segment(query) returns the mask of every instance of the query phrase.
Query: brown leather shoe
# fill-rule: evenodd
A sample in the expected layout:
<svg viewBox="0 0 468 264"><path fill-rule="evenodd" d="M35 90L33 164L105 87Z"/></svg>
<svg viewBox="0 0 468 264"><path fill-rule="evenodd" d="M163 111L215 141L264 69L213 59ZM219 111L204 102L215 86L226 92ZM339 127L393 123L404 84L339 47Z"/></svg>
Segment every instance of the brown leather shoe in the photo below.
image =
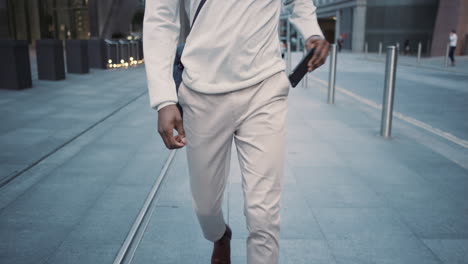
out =
<svg viewBox="0 0 468 264"><path fill-rule="evenodd" d="M232 237L232 232L229 226L227 224L226 226L226 230L224 234L218 241L214 242L214 246L211 263L214 264L229 264L231 263L230 258L230 241Z"/></svg>

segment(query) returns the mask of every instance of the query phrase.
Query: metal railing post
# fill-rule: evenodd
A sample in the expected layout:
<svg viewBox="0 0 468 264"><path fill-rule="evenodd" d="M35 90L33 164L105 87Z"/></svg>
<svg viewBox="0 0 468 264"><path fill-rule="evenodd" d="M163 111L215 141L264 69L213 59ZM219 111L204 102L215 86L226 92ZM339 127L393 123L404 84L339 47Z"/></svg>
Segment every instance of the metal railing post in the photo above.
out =
<svg viewBox="0 0 468 264"><path fill-rule="evenodd" d="M382 47L382 42L379 42L379 56L383 55L382 54L382 49L383 45Z"/></svg>
<svg viewBox="0 0 468 264"><path fill-rule="evenodd" d="M302 86L303 88L307 88L308 84L308 75L307 72L302 81ZM303 46L303 55L306 56L307 52L306 46L305 43L306 45L306 40L303 38L301 38L302 41L304 45Z"/></svg>
<svg viewBox="0 0 468 264"><path fill-rule="evenodd" d="M368 42L365 42L365 46L364 48L366 59L368 56Z"/></svg>
<svg viewBox="0 0 468 264"><path fill-rule="evenodd" d="M445 59L444 64L447 69L448 66L449 54L449 50L450 48L448 43L446 47Z"/></svg>
<svg viewBox="0 0 468 264"><path fill-rule="evenodd" d="M290 22L288 17L287 20L287 55L287 71L289 75L291 72L291 41L290 32Z"/></svg>
<svg viewBox="0 0 468 264"><path fill-rule="evenodd" d="M328 103L330 104L334 104L335 100L335 91L336 73L337 53L337 47L336 43L331 45L330 62L329 80L328 91Z"/></svg>
<svg viewBox="0 0 468 264"><path fill-rule="evenodd" d="M389 46L387 49L386 68L385 73L384 94L382 108L382 112L381 129L380 134L385 138L390 138L391 134L392 123L393 111L393 106L395 86L396 70L398 53L398 49L394 46Z"/></svg>
<svg viewBox="0 0 468 264"><path fill-rule="evenodd" d="M419 42L418 47L417 59L417 63L420 64L421 55L422 51L422 44L423 43Z"/></svg>

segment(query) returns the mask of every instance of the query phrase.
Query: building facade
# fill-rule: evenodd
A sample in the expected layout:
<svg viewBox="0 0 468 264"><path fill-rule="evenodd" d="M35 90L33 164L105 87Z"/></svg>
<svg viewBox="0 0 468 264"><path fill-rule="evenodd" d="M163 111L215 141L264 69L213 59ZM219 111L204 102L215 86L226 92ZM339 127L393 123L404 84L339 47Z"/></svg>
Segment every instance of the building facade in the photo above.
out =
<svg viewBox="0 0 468 264"><path fill-rule="evenodd" d="M445 52L449 32L452 30L456 30L458 37L457 49L455 50L457 55L468 55L468 0L440 0L432 43L431 56L443 56Z"/></svg>
<svg viewBox="0 0 468 264"><path fill-rule="evenodd" d="M383 46L400 44L401 48L405 42L409 42L411 50L416 51L418 43L422 43L423 52L429 52L433 37L437 14L439 0L315 0L318 10L318 14L319 20L324 20L328 23L332 17L336 22L334 29L326 28L329 29L328 35L333 41L341 37L343 40L344 48L356 51L363 51L367 42L369 51L378 51L381 42Z"/></svg>
<svg viewBox="0 0 468 264"><path fill-rule="evenodd" d="M141 32L144 10L144 0L0 0L0 38L7 38L23 40L28 40L32 45L36 39L50 38L63 39L86 39L92 37L97 37L110 38L114 36L125 36L136 33Z"/></svg>

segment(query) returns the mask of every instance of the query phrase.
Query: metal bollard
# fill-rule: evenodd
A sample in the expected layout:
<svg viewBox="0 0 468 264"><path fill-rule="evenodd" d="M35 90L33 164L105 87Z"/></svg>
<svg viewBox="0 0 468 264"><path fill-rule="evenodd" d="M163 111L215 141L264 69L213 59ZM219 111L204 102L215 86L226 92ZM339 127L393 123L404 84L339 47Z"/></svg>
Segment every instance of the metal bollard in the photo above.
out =
<svg viewBox="0 0 468 264"><path fill-rule="evenodd" d="M303 88L307 88L308 79L308 75L307 72L302 81L302 86ZM302 37L301 40L302 40L304 45L303 50L303 55L306 56L307 52L307 50L305 46L305 42L306 42Z"/></svg>
<svg viewBox="0 0 468 264"><path fill-rule="evenodd" d="M290 22L288 18L287 21L287 56L287 73L290 74L291 72L291 48L290 27Z"/></svg>
<svg viewBox="0 0 468 264"><path fill-rule="evenodd" d="M399 54L400 50L400 45L398 41L396 44L397 54Z"/></svg>
<svg viewBox="0 0 468 264"><path fill-rule="evenodd" d="M417 63L420 64L421 55L422 51L422 44L423 43L419 42L418 47L417 59Z"/></svg>
<svg viewBox="0 0 468 264"><path fill-rule="evenodd" d="M449 44L447 44L446 49L445 57L445 61L444 64L446 68L448 67L449 53L450 48Z"/></svg>
<svg viewBox="0 0 468 264"><path fill-rule="evenodd" d="M328 89L328 103L330 104L334 104L335 98L335 91L336 73L337 53L337 47L336 43L331 45L330 62L329 82Z"/></svg>
<svg viewBox="0 0 468 264"><path fill-rule="evenodd" d="M382 46L383 48L382 42L379 42L379 56L382 55Z"/></svg>
<svg viewBox="0 0 468 264"><path fill-rule="evenodd" d="M394 46L390 46L387 48L386 69L385 73L384 94L382 107L382 111L381 130L380 135L386 138L390 138L392 125L393 107L394 96L395 86L396 70L398 53L397 54L398 49Z"/></svg>
<svg viewBox="0 0 468 264"><path fill-rule="evenodd" d="M365 46L364 49L366 58L367 58L368 52L368 42L365 42Z"/></svg>

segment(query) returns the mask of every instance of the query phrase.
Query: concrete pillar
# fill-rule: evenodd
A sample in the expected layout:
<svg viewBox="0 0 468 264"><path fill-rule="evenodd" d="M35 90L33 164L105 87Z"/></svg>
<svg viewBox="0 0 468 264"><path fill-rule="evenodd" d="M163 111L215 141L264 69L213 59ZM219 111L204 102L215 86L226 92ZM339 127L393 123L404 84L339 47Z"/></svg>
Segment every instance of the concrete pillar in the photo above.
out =
<svg viewBox="0 0 468 264"><path fill-rule="evenodd" d="M359 5L358 3L358 6L354 7L353 12L353 23L352 46L352 51L357 52L362 52L364 48L365 38L366 19L366 15L367 7L364 5Z"/></svg>
<svg viewBox="0 0 468 264"><path fill-rule="evenodd" d="M8 17L8 13L7 4L6 0L0 0L0 39L6 39L10 37L10 31Z"/></svg>
<svg viewBox="0 0 468 264"><path fill-rule="evenodd" d="M98 1L99 0L88 0L88 7L89 21L90 37L98 37L100 36L99 23Z"/></svg>

